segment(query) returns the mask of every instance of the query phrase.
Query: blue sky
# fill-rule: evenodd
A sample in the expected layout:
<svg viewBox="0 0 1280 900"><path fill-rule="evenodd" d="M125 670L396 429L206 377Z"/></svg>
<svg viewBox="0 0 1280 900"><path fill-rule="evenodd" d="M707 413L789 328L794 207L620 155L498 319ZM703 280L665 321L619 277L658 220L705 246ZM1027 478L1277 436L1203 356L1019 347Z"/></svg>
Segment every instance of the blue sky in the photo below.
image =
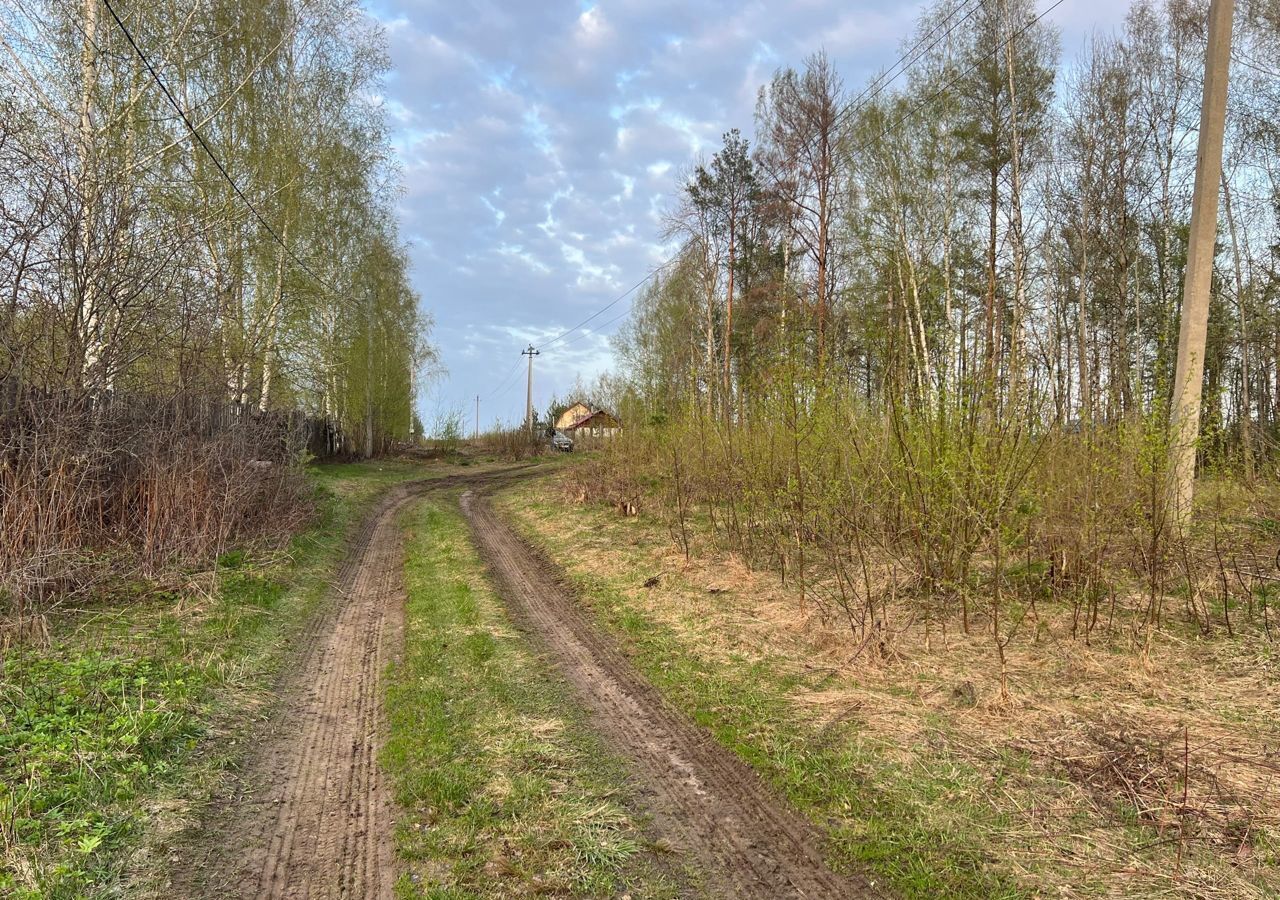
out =
<svg viewBox="0 0 1280 900"><path fill-rule="evenodd" d="M723 131L737 126L750 137L757 89L780 67L797 66L815 50L825 49L854 93L878 70L895 62L924 4L866 0L707 0L366 0L369 9L387 28L393 70L385 97L406 187L400 206L403 236L410 242L414 282L435 321L434 338L447 371L419 401L428 428L442 409L460 408L471 422L476 394L482 395L482 424L519 421L525 408L523 368L502 385L526 345L543 343L618 296L662 261L661 216L675 202L681 170L718 147ZM625 308L625 301L568 342L547 349L535 363L535 406L542 409L553 392L565 393L579 376L588 382L611 364L607 335L618 327L597 328ZM1112 28L1123 19L1127 1L1067 0L1048 17L1061 29L1065 56L1072 56L1092 27Z"/></svg>

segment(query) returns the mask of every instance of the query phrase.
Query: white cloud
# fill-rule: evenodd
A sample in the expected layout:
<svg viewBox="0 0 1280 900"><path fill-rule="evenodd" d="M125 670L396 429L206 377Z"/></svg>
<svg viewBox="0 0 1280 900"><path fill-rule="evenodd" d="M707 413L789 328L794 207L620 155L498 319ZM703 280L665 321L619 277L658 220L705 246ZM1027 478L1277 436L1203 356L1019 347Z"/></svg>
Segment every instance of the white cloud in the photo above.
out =
<svg viewBox="0 0 1280 900"><path fill-rule="evenodd" d="M578 28L575 37L579 44L588 47L597 47L605 43L612 36L613 30L605 19L604 14L599 6L592 6L586 10L579 16L577 24Z"/></svg>
<svg viewBox="0 0 1280 900"><path fill-rule="evenodd" d="M450 381L440 389L441 401L452 405L491 390L525 345L545 341L611 300L663 260L660 221L675 200L679 174L697 155L714 152L724 131L736 126L750 137L757 88L780 66L799 66L808 54L824 48L855 93L874 71L895 61L922 5L891 0L697 0L530 0L365 0L386 30L394 71L385 88L385 101L407 185L399 206L406 234L412 237L415 282L432 312ZM587 329L575 343L550 348L538 361L537 403L608 366L608 336ZM1080 0L1061 8L1065 47L1074 47L1089 22L1120 22L1124 4ZM523 396L514 391L502 407L481 410L487 423L497 414L512 420L523 414Z"/></svg>

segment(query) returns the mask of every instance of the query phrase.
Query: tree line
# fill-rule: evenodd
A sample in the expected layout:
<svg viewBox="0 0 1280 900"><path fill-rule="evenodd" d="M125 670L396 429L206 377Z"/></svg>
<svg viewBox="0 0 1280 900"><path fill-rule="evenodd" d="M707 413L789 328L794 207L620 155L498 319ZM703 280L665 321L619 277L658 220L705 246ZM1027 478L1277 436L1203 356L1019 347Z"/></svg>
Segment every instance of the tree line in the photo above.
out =
<svg viewBox="0 0 1280 900"><path fill-rule="evenodd" d="M1125 421L1167 407L1172 385L1203 69L1206 5L1188 0L1136 3L1118 33L1096 34L1065 63L1056 32L1027 0L943 0L924 14L911 40L906 77L851 92L825 54L816 54L799 70L781 70L759 92L753 149L736 128L725 135L723 148L690 174L668 230L683 246L671 268L651 286L619 343L627 374L652 408L672 408L691 395L731 416L744 415L780 360L792 360L822 374L823 381L874 405L899 404L924 411L987 405L995 412L1068 426ZM1205 358L1205 450L1215 461L1231 458L1245 470L1272 453L1280 428L1280 280L1277 273L1277 217L1280 207L1280 6L1254 1L1238 14L1210 336Z"/></svg>
<svg viewBox="0 0 1280 900"><path fill-rule="evenodd" d="M321 455L372 455L415 432L414 384L434 358L427 319L409 282L407 251L397 231L394 205L400 188L378 89L387 66L383 34L353 0L14 0L0 6L0 373L0 644L46 635L50 615L75 597L133 599L129 586L177 568L207 567L229 548L284 541L312 511L312 493L299 471L307 449Z"/></svg>
<svg viewBox="0 0 1280 900"><path fill-rule="evenodd" d="M383 35L355 0L200 0L191 4L160 0L15 0L0 10L0 44L6 88L0 107L0 383L67 396L201 397L259 411L295 409L332 419L370 453L378 440L407 437L413 426L414 380L430 360L429 324L409 283L406 248L397 232L394 207L399 187L378 87L388 65Z"/></svg>
<svg viewBox="0 0 1280 900"><path fill-rule="evenodd" d="M983 625L1003 666L1003 648L1044 595L1067 602L1072 635L1130 623L1148 646L1174 606L1195 628L1233 631L1238 608L1268 631L1274 595L1276 453L1280 422L1280 6L1271 0L1246 3L1237 13L1198 448L1203 490L1190 522L1171 504L1170 423L1205 60L1207 5L1197 0L1138 0L1115 33L1096 33L1065 59L1057 32L1030 0L940 0L922 15L898 66L854 92L822 52L777 73L759 91L752 140L732 128L715 154L690 168L665 230L679 252L651 278L614 341L620 368L606 384L628 427L601 464L585 467L581 490L627 504L654 502L687 555L704 523L752 564L776 568L805 603L847 620L864 647L889 646L898 629Z"/></svg>

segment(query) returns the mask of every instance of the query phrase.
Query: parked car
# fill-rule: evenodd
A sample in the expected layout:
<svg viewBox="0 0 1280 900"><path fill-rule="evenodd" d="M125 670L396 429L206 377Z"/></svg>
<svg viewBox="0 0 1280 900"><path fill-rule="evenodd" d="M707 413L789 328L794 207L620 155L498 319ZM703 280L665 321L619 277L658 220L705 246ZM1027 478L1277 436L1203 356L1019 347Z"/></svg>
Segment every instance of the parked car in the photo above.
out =
<svg viewBox="0 0 1280 900"><path fill-rule="evenodd" d="M573 439L563 432L556 429L552 434L551 441L552 449L561 452L572 452L574 448L574 444Z"/></svg>

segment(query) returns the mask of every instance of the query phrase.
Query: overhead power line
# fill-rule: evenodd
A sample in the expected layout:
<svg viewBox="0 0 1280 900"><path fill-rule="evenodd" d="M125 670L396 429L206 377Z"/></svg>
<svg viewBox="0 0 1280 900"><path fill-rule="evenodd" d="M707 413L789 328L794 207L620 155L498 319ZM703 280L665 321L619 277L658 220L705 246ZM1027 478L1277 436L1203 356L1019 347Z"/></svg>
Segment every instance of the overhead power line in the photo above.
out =
<svg viewBox="0 0 1280 900"><path fill-rule="evenodd" d="M568 335L578 330L608 310L624 300L668 266L676 257L672 256L650 272L643 278L623 293L573 327L562 332L555 337L539 346L535 349L542 350L556 343Z"/></svg>
<svg viewBox="0 0 1280 900"><path fill-rule="evenodd" d="M573 327L562 332L553 338L534 348L538 353L583 327L628 297L668 266L676 258L673 256L653 270L626 291ZM514 376L517 371L524 354L520 358L516 359L512 366L498 382L496 387L486 396L486 401L492 399L515 384ZM614 323L630 312L630 306L626 311L605 323L604 327ZM564 343L562 347L574 343L583 336Z"/></svg>
<svg viewBox="0 0 1280 900"><path fill-rule="evenodd" d="M600 336L603 330L623 319L633 311L633 307L629 306L623 311L602 324L598 325L596 329L587 331L570 340L565 341L558 349L563 349L589 337Z"/></svg>
<svg viewBox="0 0 1280 900"><path fill-rule="evenodd" d="M998 43L989 51L938 90L929 95L891 123L877 135L855 148L852 152L859 153L887 135L905 121L913 116L952 88L962 79L976 70L979 66L1033 27L1052 11L1062 4L1065 0L1055 0L1055 2L1009 37Z"/></svg>
<svg viewBox="0 0 1280 900"><path fill-rule="evenodd" d="M886 80L864 90L837 114L836 121L867 106L870 102L921 58L975 14L984 0L972 0L967 3L963 2L929 31L923 38L910 48L887 70L886 74L901 66L899 70ZM1056 1L1013 34L998 43L988 52L937 90L893 121L871 140L863 143L853 152L860 152L887 135L952 88L963 78L1037 24L1065 1ZM573 327L562 332L536 349L541 350L551 346L589 323L628 297L674 261L678 257L678 252L626 291ZM954 22L929 47L921 48L935 32L967 7L968 11L962 18ZM630 308L621 314L612 318L601 327L606 327L618 321L630 312ZM567 342L563 347L582 339L584 335ZM520 364L518 359L512 371Z"/></svg>
<svg viewBox="0 0 1280 900"><path fill-rule="evenodd" d="M336 295L334 287L314 272L287 244L251 201L231 175L169 89L148 57L139 46L110 0L103 0L104 5L132 48L185 126L238 197L272 238L279 245L295 264L320 285Z"/></svg>
<svg viewBox="0 0 1280 900"><path fill-rule="evenodd" d="M597 326L595 330L587 330L577 336L563 342L557 349L563 349L590 337L599 336L603 330L620 321L632 312L633 307L629 306L626 309ZM518 384L518 378L514 377L518 371L521 359L517 359L492 391L484 398L486 402L509 391Z"/></svg>
<svg viewBox="0 0 1280 900"><path fill-rule="evenodd" d="M837 123L843 118L864 108L926 53L951 34L979 9L983 0L964 0L950 13L941 20L919 41L902 54L899 58L885 73L895 72L885 80L883 74L873 87L869 85L834 117ZM538 349L545 349L581 328L623 300L673 262L676 256L672 256L630 289L601 308L581 322L538 347ZM944 33L926 47L920 49L935 33L967 8L968 12L960 19L951 23ZM617 321L620 316L611 320L606 325Z"/></svg>
<svg viewBox="0 0 1280 900"><path fill-rule="evenodd" d="M550 340L534 348L539 352L560 341L565 337L582 328L596 318L625 299L665 268L672 260L668 260L651 272L625 292L573 327L562 332ZM514 376L517 371L524 354L520 358L516 359L511 367L487 396L486 401L492 399L515 384ZM630 311L629 307L623 314L606 322L604 327L615 322ZM576 338L561 345L566 346L575 342L581 338Z"/></svg>
<svg viewBox="0 0 1280 900"><path fill-rule="evenodd" d="M512 377L517 371L522 358L518 357L511 367L498 383L498 386L485 397L486 402L497 396L510 383L512 383Z"/></svg>
<svg viewBox="0 0 1280 900"><path fill-rule="evenodd" d="M879 76L843 108L836 116L834 121L838 124L841 119L868 106L882 92L921 58L949 36L969 19L981 8L983 0L965 0L940 21L912 47L907 50L892 66ZM950 25L942 35L927 47L920 49L922 45L940 28L964 9L966 5L970 6L968 12L959 20ZM886 76L899 66L903 67L886 80Z"/></svg>

